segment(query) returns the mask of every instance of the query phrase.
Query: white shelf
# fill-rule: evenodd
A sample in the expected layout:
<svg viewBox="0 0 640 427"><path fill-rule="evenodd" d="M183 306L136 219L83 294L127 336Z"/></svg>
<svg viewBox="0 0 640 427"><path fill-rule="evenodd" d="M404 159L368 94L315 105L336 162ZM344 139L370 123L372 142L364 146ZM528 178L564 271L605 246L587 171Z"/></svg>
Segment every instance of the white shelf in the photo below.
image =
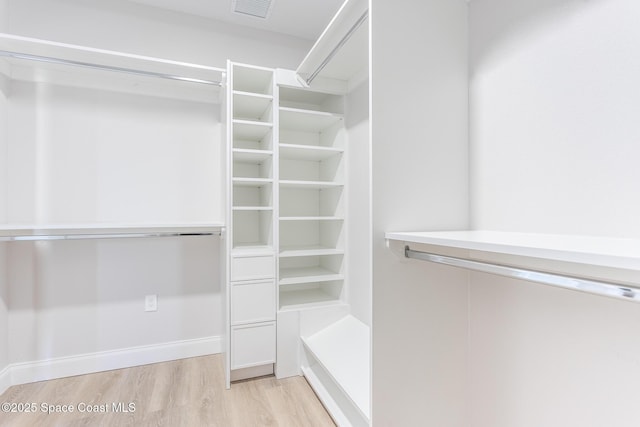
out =
<svg viewBox="0 0 640 427"><path fill-rule="evenodd" d="M259 187L270 184L274 181L269 178L254 178L234 177L232 180L234 185L239 186L255 187Z"/></svg>
<svg viewBox="0 0 640 427"><path fill-rule="evenodd" d="M273 125L270 123L246 120L235 119L232 121L233 125L233 135L234 139L257 141L262 140L272 129Z"/></svg>
<svg viewBox="0 0 640 427"><path fill-rule="evenodd" d="M370 334L369 327L351 315L349 315L308 337L302 337L303 344L307 350L345 395L358 409L365 420L370 419Z"/></svg>
<svg viewBox="0 0 640 427"><path fill-rule="evenodd" d="M44 40L0 33L0 49L3 53L0 59L10 65L9 77L15 80L31 81L100 89L213 103L218 103L220 88L217 84L223 80L224 69L202 65L169 60Z"/></svg>
<svg viewBox="0 0 640 427"><path fill-rule="evenodd" d="M330 216L291 216L289 217L280 217L280 221L342 221L343 219L342 217Z"/></svg>
<svg viewBox="0 0 640 427"><path fill-rule="evenodd" d="M131 237L145 237L183 235L218 234L223 231L224 225L220 223L198 224L127 224L113 223L105 224L101 223L83 224L73 223L69 224L0 224L0 240L6 241L15 240L52 240L106 238Z"/></svg>
<svg viewBox="0 0 640 427"><path fill-rule="evenodd" d="M304 257L309 256L338 255L343 255L345 250L335 248L327 247L316 245L309 245L307 246L293 246L285 247L281 248L279 254L280 258Z"/></svg>
<svg viewBox="0 0 640 427"><path fill-rule="evenodd" d="M253 120L263 122L270 122L269 111L268 111L272 104L274 96L240 91L233 91L233 113L236 118L240 117L249 120Z"/></svg>
<svg viewBox="0 0 640 427"><path fill-rule="evenodd" d="M257 164L262 162L272 157L274 152L270 150L243 149L237 148L233 148L233 155L234 161L249 163L253 163Z"/></svg>
<svg viewBox="0 0 640 427"><path fill-rule="evenodd" d="M319 189L323 189L343 187L345 184L336 182L328 181L315 181L293 180L280 180L279 183L281 188L298 188Z"/></svg>
<svg viewBox="0 0 640 427"><path fill-rule="evenodd" d="M234 206L232 209L235 211L272 211L274 207L262 206Z"/></svg>
<svg viewBox="0 0 640 427"><path fill-rule="evenodd" d="M343 275L321 267L308 267L302 268L281 269L280 274L280 279L279 283L281 286L285 285L309 283L315 283L340 280L344 279Z"/></svg>
<svg viewBox="0 0 640 427"><path fill-rule="evenodd" d="M485 231L414 232L389 232L385 235L387 239L407 242L451 247L471 250L491 252L583 264L596 265L606 267L640 270L640 240L636 239L609 238L588 236L570 235L562 235Z"/></svg>
<svg viewBox="0 0 640 427"><path fill-rule="evenodd" d="M319 288L310 288L312 289L296 290L281 290L279 294L280 311L304 309L340 304L342 304L341 300Z"/></svg>
<svg viewBox="0 0 640 427"><path fill-rule="evenodd" d="M280 128L285 129L302 131L319 133L328 128L343 120L343 115L339 114L294 108L280 107Z"/></svg>
<svg viewBox="0 0 640 427"><path fill-rule="evenodd" d="M254 244L235 244L232 249L232 253L235 255L251 256L258 255L274 255L274 250L273 246L268 245Z"/></svg>
<svg viewBox="0 0 640 427"><path fill-rule="evenodd" d="M281 158L312 161L320 161L336 155L342 154L345 150L336 148L309 145L287 144L280 144L279 149Z"/></svg>

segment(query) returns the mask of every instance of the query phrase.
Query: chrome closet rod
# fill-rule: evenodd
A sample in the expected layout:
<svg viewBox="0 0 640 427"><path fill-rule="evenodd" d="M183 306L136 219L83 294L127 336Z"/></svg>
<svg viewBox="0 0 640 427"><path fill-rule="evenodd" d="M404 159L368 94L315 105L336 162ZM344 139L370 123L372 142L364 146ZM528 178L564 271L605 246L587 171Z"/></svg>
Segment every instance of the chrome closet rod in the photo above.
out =
<svg viewBox="0 0 640 427"><path fill-rule="evenodd" d="M482 272L513 278L579 291L631 301L640 302L640 289L624 285L544 272L479 261L473 261L462 258L441 255L420 251L412 250L409 246L405 246L405 257L447 265Z"/></svg>
<svg viewBox="0 0 640 427"><path fill-rule="evenodd" d="M0 50L0 56L5 57L49 63L75 66L93 69L124 73L142 76L160 78L194 83L218 86L222 87L222 82L217 81L200 79L180 76L176 75L139 70L127 68L105 65L101 65L78 61L61 59L57 58L23 53Z"/></svg>
<svg viewBox="0 0 640 427"><path fill-rule="evenodd" d="M16 236L0 237L0 241L40 241L63 240L77 240L100 239L131 238L171 237L205 236L222 236L223 232L221 231L203 232L196 232L192 233L186 232L162 232L140 233L88 234L48 235L32 235Z"/></svg>
<svg viewBox="0 0 640 427"><path fill-rule="evenodd" d="M306 79L306 83L309 85L326 66L333 58L337 53L346 43L367 18L368 16L368 9L361 16L345 35L324 60L312 74Z"/></svg>

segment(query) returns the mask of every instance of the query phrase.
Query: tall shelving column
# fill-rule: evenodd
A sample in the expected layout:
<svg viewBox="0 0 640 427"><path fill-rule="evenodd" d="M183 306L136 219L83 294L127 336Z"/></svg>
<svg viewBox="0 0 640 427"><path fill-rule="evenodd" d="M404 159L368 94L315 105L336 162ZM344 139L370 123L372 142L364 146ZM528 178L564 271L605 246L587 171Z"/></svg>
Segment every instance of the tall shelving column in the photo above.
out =
<svg viewBox="0 0 640 427"><path fill-rule="evenodd" d="M230 180L229 191L229 236L228 251L229 255L228 310L229 339L228 352L228 367L231 381L273 373L276 356L276 312L277 302L275 245L276 241L276 217L275 212L277 159L274 155L274 145L276 130L274 125L277 114L277 101L274 96L274 72L270 69L229 62L227 88L229 139L228 143Z"/></svg>
<svg viewBox="0 0 640 427"><path fill-rule="evenodd" d="M343 112L343 97L297 88L280 86L278 90L279 106L278 132L279 136L279 243L278 260L279 310L292 310L338 303L344 300L345 254L345 184L344 161L345 142Z"/></svg>

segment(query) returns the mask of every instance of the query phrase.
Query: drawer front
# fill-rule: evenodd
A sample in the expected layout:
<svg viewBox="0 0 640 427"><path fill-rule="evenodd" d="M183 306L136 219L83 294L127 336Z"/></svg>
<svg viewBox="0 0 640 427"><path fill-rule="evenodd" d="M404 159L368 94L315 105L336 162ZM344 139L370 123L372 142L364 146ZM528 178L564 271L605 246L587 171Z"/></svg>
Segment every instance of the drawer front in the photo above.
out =
<svg viewBox="0 0 640 427"><path fill-rule="evenodd" d="M238 326L231 327L231 369L237 369L263 365L276 362L276 326L275 322L264 323Z"/></svg>
<svg viewBox="0 0 640 427"><path fill-rule="evenodd" d="M275 259L273 255L269 255L267 256L239 257L232 257L231 264L231 281L242 281L275 278Z"/></svg>
<svg viewBox="0 0 640 427"><path fill-rule="evenodd" d="M256 322L274 321L276 313L276 292L275 281L271 280L262 282L250 282L232 283L231 290L231 321L233 325L245 323Z"/></svg>

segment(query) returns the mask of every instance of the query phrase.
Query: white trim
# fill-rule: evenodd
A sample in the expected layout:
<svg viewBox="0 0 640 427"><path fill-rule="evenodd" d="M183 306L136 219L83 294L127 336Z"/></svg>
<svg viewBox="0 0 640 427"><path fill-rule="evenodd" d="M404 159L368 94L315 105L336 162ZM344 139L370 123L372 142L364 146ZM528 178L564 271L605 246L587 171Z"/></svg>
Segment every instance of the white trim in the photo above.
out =
<svg viewBox="0 0 640 427"><path fill-rule="evenodd" d="M10 364L1 370L0 373L0 395L4 393L12 384L11 385Z"/></svg>
<svg viewBox="0 0 640 427"><path fill-rule="evenodd" d="M150 364L219 353L221 352L221 336L216 336L178 341L159 344L143 346L63 357L27 362L15 363L8 366L0 373L0 393L4 392L9 386L85 374Z"/></svg>

